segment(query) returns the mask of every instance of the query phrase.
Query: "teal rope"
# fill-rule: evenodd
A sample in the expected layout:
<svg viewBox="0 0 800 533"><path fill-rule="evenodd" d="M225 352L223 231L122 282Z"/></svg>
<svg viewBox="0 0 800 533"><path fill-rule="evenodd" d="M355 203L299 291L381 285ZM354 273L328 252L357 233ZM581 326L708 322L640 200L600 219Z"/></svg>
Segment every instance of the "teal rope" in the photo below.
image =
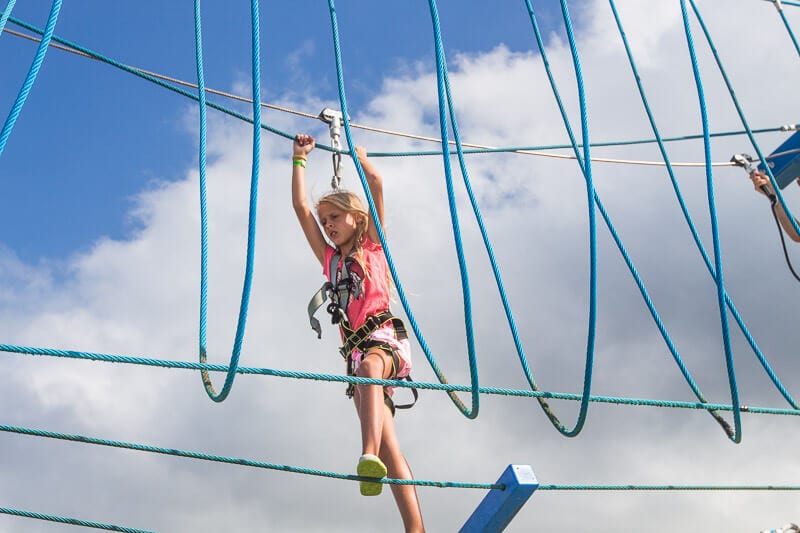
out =
<svg viewBox="0 0 800 533"><path fill-rule="evenodd" d="M44 32L43 36L23 84L0 132L0 155L2 155L8 139L36 79L45 56L57 22L62 2L61 0L54 0ZM10 16L11 10L13 3L9 3L3 13L3 25Z"/></svg>
<svg viewBox="0 0 800 533"><path fill-rule="evenodd" d="M89 521L78 519L45 514L36 512L26 511L7 508L0 508L0 513L22 517L67 524L98 529L128 533L154 533L154 532L122 526Z"/></svg>
<svg viewBox="0 0 800 533"><path fill-rule="evenodd" d="M0 352L83 360L188 370L203 370L217 372L228 372L228 366L193 362L157 359L34 347L0 344ZM360 377L280 370L239 366L235 371L240 374L270 376L274 377L347 383L413 388L451 392L471 392L471 386L448 384L384 380ZM733 411L731 405L597 396L592 396L589 400L593 402L639 406L677 408L701 410L718 410ZM482 387L478 390L482 394L489 394L522 397L544 398L576 401L582 399L584 395L490 387ZM800 416L800 409L782 409L746 406L740 406L743 412L758 414Z"/></svg>
<svg viewBox="0 0 800 533"><path fill-rule="evenodd" d="M0 425L0 431L25 435L97 445L192 459L287 472L292 473L352 481L375 480L356 475L252 460L248 459L214 455L191 451L104 439L72 434L60 433L36 429L5 425ZM706 485L600 485L559 485L549 484L539 486L539 490L570 490L616 491L625 490L665 491L681 490L688 491L716 490L721 491L748 490L791 491L800 490L799 486L771 485L716 486ZM428 487L497 490L505 490L505 484L422 480L414 480L383 478L380 483L392 485L408 485ZM128 531L126 528L118 531Z"/></svg>
<svg viewBox="0 0 800 533"><path fill-rule="evenodd" d="M154 532L122 526L89 521L78 519L45 514L36 512L26 511L7 508L0 508L0 513L5 514L48 521L111 531L127 533L154 533Z"/></svg>
<svg viewBox="0 0 800 533"><path fill-rule="evenodd" d="M315 469L299 467L232 457L214 455L197 452L103 439L79 435L54 432L36 429L5 425L0 425L0 431L47 438L146 452L179 457L280 471L292 473L356 481L374 481L374 478L367 478L355 475ZM422 486L446 488L495 489L504 490L504 484L489 484L423 480L411 480L384 478L379 481L385 484Z"/></svg>
<svg viewBox="0 0 800 533"><path fill-rule="evenodd" d="M711 156L708 119L705 97L689 20L685 0L681 0L681 8L685 32L698 98L704 135L704 147L706 166L708 205L711 223L715 268L715 276L724 350L731 396L731 402L734 407L733 415L734 421L734 434L730 437L733 442L737 443L741 442L741 424L737 385L731 348L727 312L725 302L726 298L718 223L716 212L716 204L714 198L713 175L713 169L711 165Z"/></svg>
<svg viewBox="0 0 800 533"><path fill-rule="evenodd" d="M258 0L251 0L252 38L253 142L246 266L238 322L232 353L225 381L221 390L216 392L206 371L201 372L202 382L209 397L216 402L221 402L228 396L235 378L245 332L253 270L255 245L258 180L260 171L261 119L260 92L260 48ZM207 280L208 242L206 196L206 103L203 71L200 0L195 0L195 42L198 79L198 99L200 106L200 146L199 151L201 223L201 291L199 338L199 359L201 363L207 362L206 337L207 311Z"/></svg>
<svg viewBox="0 0 800 533"><path fill-rule="evenodd" d="M240 458L207 454L198 452L104 439L72 434L60 433L36 429L5 425L0 425L0 431L47 438L139 451L206 461L223 463L307 475L354 481L375 480L355 475L309 468L292 466ZM798 486L767 485L763 486L752 485L738 486L679 485L540 485L538 489L549 490L601 490L605 491L634 490L664 491L671 490L699 491L704 490L720 490L724 491L741 490L752 490L789 491L800 490ZM392 485L408 485L428 487L494 490L505 490L504 484L481 483L383 478L380 483ZM126 528L119 531L128 531Z"/></svg>

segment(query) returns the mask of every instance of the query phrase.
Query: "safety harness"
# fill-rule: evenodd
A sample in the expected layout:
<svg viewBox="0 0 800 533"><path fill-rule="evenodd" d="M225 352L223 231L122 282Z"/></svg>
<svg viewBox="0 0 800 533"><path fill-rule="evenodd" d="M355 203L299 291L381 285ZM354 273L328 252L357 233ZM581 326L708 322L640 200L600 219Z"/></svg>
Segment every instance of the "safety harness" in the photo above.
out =
<svg viewBox="0 0 800 533"><path fill-rule="evenodd" d="M343 258L339 250L335 251L330 260L329 271L332 281L326 281L312 297L308 305L308 315L312 328L321 339L321 326L319 320L313 315L329 300L326 310L331 316L331 323L340 327L343 343L339 349L340 355L346 360L346 371L348 376L355 376L351 354L356 348L364 354L373 348L381 349L391 356L393 365L390 379L396 379L400 361L395 349L391 344L369 338L372 333L390 323L398 340L406 340L408 336L403 321L387 310L367 317L364 324L354 330L350 325L347 317L346 310L351 300L361 298L363 291L363 279L351 267L356 260L351 253ZM396 405L384 389L384 400L394 416L395 409L407 409L413 406L418 398L417 388L411 388L414 399L410 404ZM347 397L352 398L354 393L354 385L350 383L346 391ZM409 375L401 379L413 381Z"/></svg>

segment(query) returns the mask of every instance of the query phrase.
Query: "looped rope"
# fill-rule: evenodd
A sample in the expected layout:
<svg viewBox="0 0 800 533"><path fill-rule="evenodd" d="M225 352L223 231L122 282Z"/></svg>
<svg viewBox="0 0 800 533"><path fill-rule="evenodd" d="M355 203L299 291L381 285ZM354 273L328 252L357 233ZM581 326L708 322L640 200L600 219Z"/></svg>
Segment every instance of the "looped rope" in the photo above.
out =
<svg viewBox="0 0 800 533"><path fill-rule="evenodd" d="M238 366L246 325L252 279L255 247L257 194L260 167L261 123L260 87L260 48L258 0L251 0L252 42L253 140L252 167L250 190L247 253L242 295L235 339L225 381L221 390L216 393L207 370L201 370L201 379L207 393L214 402L221 402L226 398L231 390ZM200 153L199 157L200 179L201 237L201 268L199 350L199 363L206 363L207 359L206 335L207 309L208 242L206 192L206 108L202 53L202 45L200 15L200 0L195 0L195 35L198 82L198 98L200 113Z"/></svg>

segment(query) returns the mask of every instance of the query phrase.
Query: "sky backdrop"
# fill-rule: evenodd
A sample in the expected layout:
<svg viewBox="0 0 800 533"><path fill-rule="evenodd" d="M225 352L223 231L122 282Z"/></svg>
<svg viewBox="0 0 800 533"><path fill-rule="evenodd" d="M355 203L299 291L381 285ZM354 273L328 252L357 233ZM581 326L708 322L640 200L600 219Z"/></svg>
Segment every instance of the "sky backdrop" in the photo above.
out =
<svg viewBox="0 0 800 533"><path fill-rule="evenodd" d="M196 362L200 278L197 103L103 63L53 49L49 52L0 160L0 343ZM401 444L418 479L492 483L508 464L530 464L542 485L798 485L798 417L743 414L743 442L734 445L705 411L591 404L586 426L574 439L558 433L534 400L484 395L477 420L465 419L443 393L423 391L417 407L396 417ZM330 471L353 472L359 453L358 422L341 384L239 375L227 401L209 401L197 372L4 354L2 361L8 407L3 424ZM380 498L362 499L355 483L3 433L0 437L0 506L158 531L401 531L400 521L388 490ZM589 240L585 181L575 160L498 153L467 156L468 169L536 381L543 391L582 392L588 326ZM663 166L595 162L594 185L687 368L711 403L731 403L715 286L695 246ZM495 146L538 146L569 143L523 2L442 2L439 11L461 137L466 142ZM305 304L324 279L290 209L290 141L266 132L262 138L255 271L241 365L332 374L342 372L334 328L328 325L320 342L308 327ZM392 255L424 337L451 383L469 383L463 305L441 157L374 157L385 179L387 234ZM336 4L350 119L377 128L435 137L439 131L432 27L427 2L391 3L358 0ZM796 491L614 492L538 491L507 531L756 532L800 521L800 497ZM796 283L788 272L767 203L740 169L718 165L713 176L726 288L753 337L789 393L797 395ZM694 401L603 221L598 217L598 316L592 393L605 396ZM240 120L210 110L208 127L209 233L209 361L224 364L229 361L242 290L253 128ZM751 127L768 129L798 122L799 56L773 4L762 0L697 1ZM124 64L196 83L193 10L190 2L85 2L63 4L55 34ZM262 100L315 116L324 107L339 108L329 9L325 2L261 3ZM678 2L620 0L617 5L659 129L664 136L696 135L703 130ZM588 0L569 4L585 81L591 142L653 138L608 2ZM481 386L527 388L463 184L455 175L470 278ZM251 91L250 4L203 4L203 53L207 87L247 97ZM576 134L581 135L575 76L559 5L534 1L555 77ZM742 405L788 408L732 320L731 341ZM485 494L478 489L418 489L428 531L457 531ZM691 17L712 132L743 129L695 18ZM0 38L0 109L4 118L19 91L37 45L6 32ZM712 255L705 173L701 166L676 166L676 177L704 245ZM374 153L437 150L437 144L355 129L355 141ZM262 122L287 133L308 132L330 145L326 126L319 121L265 108ZM330 187L330 154L318 149L309 159L309 195L317 199ZM655 145L595 147L594 157L660 162ZM754 149L744 136L715 138L710 153L717 164ZM0 532L60 531L72 527L0 514ZM41 28L46 23L50 2L20 0L11 15ZM672 162L703 162L703 143L685 140L668 146ZM425 356L415 343L413 377L418 381L436 381ZM577 402L551 403L566 427L575 425ZM767 154L789 133L775 132L757 136ZM360 188L354 167L345 160L344 187ZM800 7L784 7L792 29L800 28ZM249 116L249 105L210 97ZM798 205L798 190L792 185L784 191L789 205Z"/></svg>

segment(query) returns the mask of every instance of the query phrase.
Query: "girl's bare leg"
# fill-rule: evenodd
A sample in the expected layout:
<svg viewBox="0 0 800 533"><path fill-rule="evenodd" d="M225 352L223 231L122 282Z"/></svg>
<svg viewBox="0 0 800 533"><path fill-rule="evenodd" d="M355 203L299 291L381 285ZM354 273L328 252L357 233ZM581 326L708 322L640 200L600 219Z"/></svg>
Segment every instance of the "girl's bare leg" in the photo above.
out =
<svg viewBox="0 0 800 533"><path fill-rule="evenodd" d="M395 429L394 421L388 407L385 407L385 413L379 457L387 467L387 477L398 479L413 479L413 474L406 460L401 452ZM425 531L417 492L415 485L402 485L392 484L391 489L400 513L407 533L420 533Z"/></svg>
<svg viewBox="0 0 800 533"><path fill-rule="evenodd" d="M384 402L383 389L380 385L358 385L355 390L354 401L360 420L362 432L362 453L377 455L386 466L388 477L398 479L414 479L411 470L401 451L391 412ZM398 485L392 484L391 489L407 533L420 533L425 531L417 491L414 485ZM393 362L390 356L381 350L374 350L365 355L356 374L361 377L380 378L387 379L391 375Z"/></svg>
<svg viewBox="0 0 800 533"><path fill-rule="evenodd" d="M354 399L361 425L362 441L362 454L370 454L378 456L381 445L381 436L384 424L385 412L383 393L383 388L379 385L356 385ZM380 379L387 379L391 373L392 365L391 357L380 349L374 349L366 354L358 367L357 374L360 377Z"/></svg>

